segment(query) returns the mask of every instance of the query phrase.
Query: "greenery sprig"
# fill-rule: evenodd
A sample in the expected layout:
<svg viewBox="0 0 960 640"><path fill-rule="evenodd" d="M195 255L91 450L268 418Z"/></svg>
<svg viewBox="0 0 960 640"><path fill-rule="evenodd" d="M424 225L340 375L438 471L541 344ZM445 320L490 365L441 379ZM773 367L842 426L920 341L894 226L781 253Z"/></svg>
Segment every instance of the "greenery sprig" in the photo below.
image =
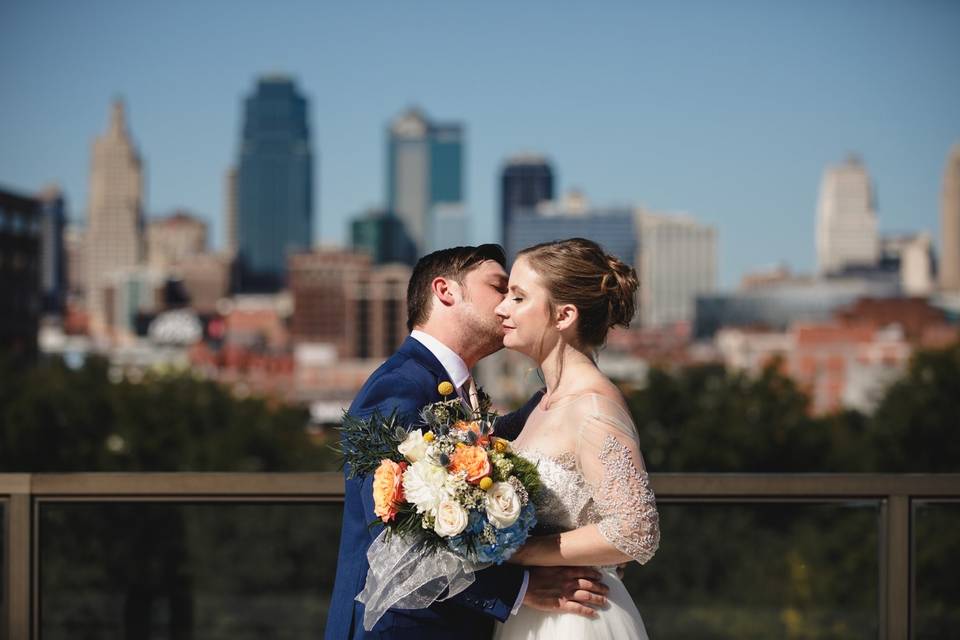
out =
<svg viewBox="0 0 960 640"><path fill-rule="evenodd" d="M380 412L375 412L364 418L358 418L345 411L340 426L341 437L340 444L334 447L341 457L341 466L349 465L349 477L365 476L374 472L384 458L400 462L404 459L397 451L397 447L406 438L408 431L399 421L396 409L385 418Z"/></svg>

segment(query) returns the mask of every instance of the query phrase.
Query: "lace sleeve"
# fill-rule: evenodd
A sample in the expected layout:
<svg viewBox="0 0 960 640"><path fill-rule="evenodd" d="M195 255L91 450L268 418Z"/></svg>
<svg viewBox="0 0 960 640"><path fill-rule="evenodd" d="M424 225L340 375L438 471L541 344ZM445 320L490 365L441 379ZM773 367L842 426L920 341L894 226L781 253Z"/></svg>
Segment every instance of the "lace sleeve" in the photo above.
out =
<svg viewBox="0 0 960 640"><path fill-rule="evenodd" d="M598 529L607 541L619 550L642 564L650 560L658 548L660 536L658 512L646 469L639 449L636 431L630 418L617 406L598 397L594 412L585 418L582 424L577 450L577 457L581 473L591 488Z"/></svg>

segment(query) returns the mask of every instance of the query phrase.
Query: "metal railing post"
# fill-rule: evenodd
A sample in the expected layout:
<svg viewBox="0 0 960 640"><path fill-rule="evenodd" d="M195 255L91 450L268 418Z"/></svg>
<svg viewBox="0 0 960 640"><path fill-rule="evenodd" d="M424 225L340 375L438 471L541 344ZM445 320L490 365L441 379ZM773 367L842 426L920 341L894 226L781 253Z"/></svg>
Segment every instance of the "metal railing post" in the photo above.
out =
<svg viewBox="0 0 960 640"><path fill-rule="evenodd" d="M882 589L884 594L885 604L881 611L885 636L889 640L907 640L910 636L910 530L911 512L910 497L905 495L889 495L886 503L882 553L884 554L882 571L884 582Z"/></svg>
<svg viewBox="0 0 960 640"><path fill-rule="evenodd" d="M30 637L31 603L31 531L32 521L31 506L32 498L29 492L29 476L25 476L10 493L7 505L7 528L5 556L7 565L5 580L7 611L6 632L8 640L25 640Z"/></svg>

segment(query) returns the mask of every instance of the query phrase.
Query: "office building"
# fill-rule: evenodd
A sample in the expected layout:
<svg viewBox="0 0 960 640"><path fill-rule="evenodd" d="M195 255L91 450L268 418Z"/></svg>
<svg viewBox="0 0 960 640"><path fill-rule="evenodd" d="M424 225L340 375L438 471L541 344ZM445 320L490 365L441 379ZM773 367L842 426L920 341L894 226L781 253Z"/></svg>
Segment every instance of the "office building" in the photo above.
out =
<svg viewBox="0 0 960 640"><path fill-rule="evenodd" d="M152 220L147 224L147 252L149 265L161 269L175 265L187 258L201 254L207 250L207 223L186 211L181 210L165 217Z"/></svg>
<svg viewBox="0 0 960 640"><path fill-rule="evenodd" d="M291 320L291 332L295 340L302 343L325 343L333 346L339 359L386 358L395 351L406 336L406 288L412 271L409 266L397 263L376 267L368 254L334 250L318 250L313 252L292 256L290 260L291 290L294 308Z"/></svg>
<svg viewBox="0 0 960 640"><path fill-rule="evenodd" d="M387 208L400 218L419 255L426 253L431 237L432 216L437 205L452 205L462 203L464 198L464 133L462 125L455 123L436 123L429 120L421 109L411 108L397 116L390 124L387 133Z"/></svg>
<svg viewBox="0 0 960 640"><path fill-rule="evenodd" d="M616 256L625 262L635 266L637 243L636 225L633 208L610 208L606 209L591 209L581 212L562 209L543 215L535 213L520 212L511 219L507 232L506 247L507 257L511 264L520 250L537 244L574 237L583 237L594 241L601 245L606 252Z"/></svg>
<svg viewBox="0 0 960 640"><path fill-rule="evenodd" d="M960 143L955 143L951 149L944 172L941 211L941 259L939 277L941 290L947 293L960 294Z"/></svg>
<svg viewBox="0 0 960 640"><path fill-rule="evenodd" d="M879 241L878 224L873 192L869 176L860 158L852 155L841 165L827 167L821 183L817 212L816 233L817 268L819 274L824 275L843 270L848 267L871 267L877 264L879 257Z"/></svg>
<svg viewBox="0 0 960 640"><path fill-rule="evenodd" d="M41 253L40 272L42 301L41 312L60 316L64 313L68 290L67 271L67 258L65 244L65 234L67 222L67 209L65 197L59 187L49 186L38 195L39 208L41 213Z"/></svg>
<svg viewBox="0 0 960 640"><path fill-rule="evenodd" d="M0 349L17 356L29 358L36 354L41 302L41 284L40 265L43 221L40 201L36 199L0 189Z"/></svg>
<svg viewBox="0 0 960 640"><path fill-rule="evenodd" d="M90 319L90 329L95 334L103 334L109 322L104 304L104 289L114 271L129 269L142 263L144 251L143 188L143 171L140 156L127 129L124 104L118 101L113 104L109 127L106 133L95 140L92 153L88 215L85 238L86 304Z"/></svg>
<svg viewBox="0 0 960 640"><path fill-rule="evenodd" d="M260 79L253 93L246 98L237 177L237 238L236 289L240 292L274 293L285 286L287 259L292 254L308 250L312 247L314 194L312 184L313 160L307 114L309 104L290 78L283 76L268 76Z"/></svg>
<svg viewBox="0 0 960 640"><path fill-rule="evenodd" d="M554 200L554 179L552 167L545 157L532 154L523 154L510 157L506 162L502 170L500 182L500 213L502 242L507 243L506 236L512 218L519 213L535 211L539 204Z"/></svg>
<svg viewBox="0 0 960 640"><path fill-rule="evenodd" d="M716 290L717 272L717 232L714 227L703 224L688 216L655 214L639 210L637 217L639 232L640 318L644 327L656 327L682 322L691 322L695 314L695 302L698 295L710 294Z"/></svg>
<svg viewBox="0 0 960 640"><path fill-rule="evenodd" d="M397 262L412 265L416 262L416 248L408 235L401 219L390 210L372 209L351 221L351 246L355 252L364 252L372 257L374 264L378 265Z"/></svg>

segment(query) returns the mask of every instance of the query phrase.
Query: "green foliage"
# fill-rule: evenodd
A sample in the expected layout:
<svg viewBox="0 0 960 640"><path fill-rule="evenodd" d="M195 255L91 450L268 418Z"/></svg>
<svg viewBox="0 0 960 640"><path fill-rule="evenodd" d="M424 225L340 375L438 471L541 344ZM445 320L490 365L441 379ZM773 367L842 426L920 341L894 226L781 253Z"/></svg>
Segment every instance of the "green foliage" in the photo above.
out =
<svg viewBox="0 0 960 640"><path fill-rule="evenodd" d="M889 388L872 418L872 427L879 468L903 472L960 472L960 343L944 349L918 352L912 360L905 375Z"/></svg>
<svg viewBox="0 0 960 640"><path fill-rule="evenodd" d="M731 372L718 365L697 366L672 373L659 369L651 370L646 388L629 394L627 400L639 431L641 447L651 470L663 472L960 472L960 439L955 433L960 425L960 344L943 350L917 352L904 377L891 386L872 417L850 410L823 417L808 416L808 396L789 378L779 372L776 362L757 376Z"/></svg>
<svg viewBox="0 0 960 640"><path fill-rule="evenodd" d="M773 364L757 376L729 372L714 364L672 372L653 368L646 387L627 396L651 471L689 472L960 472L960 437L955 433L960 423L960 344L942 350L917 352L904 376L891 386L872 417L851 410L815 419L807 414L808 397ZM238 399L217 383L195 379L187 373L149 377L138 383L109 381L107 363L91 357L81 369L73 370L54 359L24 370L0 359L0 472L76 471L331 470L338 467L338 453L312 443L304 431L308 416L303 408L277 406L258 398ZM398 433L382 424L396 425L394 418L360 421L345 417L343 424L355 433L354 450L376 459L395 458Z"/></svg>
<svg viewBox="0 0 960 640"><path fill-rule="evenodd" d="M148 376L140 383L109 381L107 362L90 358L82 368L73 371L58 360L49 360L23 372L0 365L0 472L86 471L312 471L335 468L335 456L324 447L313 445L305 430L309 415L304 408L277 406L261 398L235 398L228 389L213 382L196 379L187 373Z"/></svg>
<svg viewBox="0 0 960 640"><path fill-rule="evenodd" d="M513 473L520 481L528 491L529 498L535 502L539 493L542 488L542 484L536 464L527 459L509 452L504 455L513 466Z"/></svg>
<svg viewBox="0 0 960 640"><path fill-rule="evenodd" d="M365 418L356 418L345 411L339 429L342 438L338 444L333 445L333 450L341 457L342 465L349 465L349 477L365 476L374 472L384 458L400 463L405 459L398 453L397 448L406 438L407 430L399 421L396 411L385 417L377 411Z"/></svg>

